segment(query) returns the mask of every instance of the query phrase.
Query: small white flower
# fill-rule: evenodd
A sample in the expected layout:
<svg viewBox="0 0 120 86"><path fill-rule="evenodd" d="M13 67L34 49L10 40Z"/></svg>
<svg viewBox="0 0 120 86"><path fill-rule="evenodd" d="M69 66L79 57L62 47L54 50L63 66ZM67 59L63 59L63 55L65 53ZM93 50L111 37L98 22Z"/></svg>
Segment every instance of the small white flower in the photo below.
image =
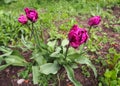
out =
<svg viewBox="0 0 120 86"><path fill-rule="evenodd" d="M19 84L19 85L23 83L25 80L26 79L19 79L18 81L17 79L17 84Z"/></svg>

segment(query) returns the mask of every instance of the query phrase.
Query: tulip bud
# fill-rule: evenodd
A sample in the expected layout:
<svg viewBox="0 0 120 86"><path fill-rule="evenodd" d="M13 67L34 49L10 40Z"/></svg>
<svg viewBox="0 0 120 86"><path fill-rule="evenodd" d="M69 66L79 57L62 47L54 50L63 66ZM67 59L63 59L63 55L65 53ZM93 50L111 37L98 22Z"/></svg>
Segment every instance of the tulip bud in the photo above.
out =
<svg viewBox="0 0 120 86"><path fill-rule="evenodd" d="M98 25L100 22L101 21L101 17L99 16L93 16L95 17L91 17L88 22L89 25L91 26Z"/></svg>
<svg viewBox="0 0 120 86"><path fill-rule="evenodd" d="M27 17L23 15L20 15L20 17L18 19L19 22L23 24L26 24L28 21Z"/></svg>

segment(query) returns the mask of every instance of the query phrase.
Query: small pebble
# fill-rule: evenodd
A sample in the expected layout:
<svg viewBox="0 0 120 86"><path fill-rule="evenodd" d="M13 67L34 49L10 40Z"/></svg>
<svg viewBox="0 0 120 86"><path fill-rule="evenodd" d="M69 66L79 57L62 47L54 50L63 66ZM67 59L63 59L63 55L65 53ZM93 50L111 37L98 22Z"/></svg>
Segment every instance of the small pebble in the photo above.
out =
<svg viewBox="0 0 120 86"><path fill-rule="evenodd" d="M69 80L70 79L66 79L67 83Z"/></svg>
<svg viewBox="0 0 120 86"><path fill-rule="evenodd" d="M19 84L19 85L23 83L25 80L26 79L19 79L18 81L17 79L17 84Z"/></svg>
<svg viewBox="0 0 120 86"><path fill-rule="evenodd" d="M84 47L84 49L87 49L87 47Z"/></svg>

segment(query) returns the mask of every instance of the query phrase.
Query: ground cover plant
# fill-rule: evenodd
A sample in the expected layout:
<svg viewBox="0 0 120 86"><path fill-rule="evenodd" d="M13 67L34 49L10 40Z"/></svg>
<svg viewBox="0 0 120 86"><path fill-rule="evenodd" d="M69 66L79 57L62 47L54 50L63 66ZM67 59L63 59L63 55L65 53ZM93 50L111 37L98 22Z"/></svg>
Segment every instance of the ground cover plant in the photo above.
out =
<svg viewBox="0 0 120 86"><path fill-rule="evenodd" d="M120 56L120 31L119 27L120 13L119 14L120 6L120 1L118 0L113 1L111 0L104 1L104 0L95 1L93 0L89 1L85 0L53 0L49 1L47 0L43 1L37 0L26 0L26 2L23 0L19 1L15 0L1 0L0 3L1 4L0 9L0 35L1 33L0 40L0 80L1 86L20 86L18 85L24 86L28 85L29 86L85 86L120 86L120 66L119 62Z"/></svg>

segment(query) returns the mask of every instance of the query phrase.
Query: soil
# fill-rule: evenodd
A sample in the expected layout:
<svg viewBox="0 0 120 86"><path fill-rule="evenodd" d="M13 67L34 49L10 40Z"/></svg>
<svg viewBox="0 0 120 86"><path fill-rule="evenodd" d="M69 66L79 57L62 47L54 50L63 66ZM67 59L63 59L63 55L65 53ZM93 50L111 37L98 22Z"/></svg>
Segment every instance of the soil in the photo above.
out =
<svg viewBox="0 0 120 86"><path fill-rule="evenodd" d="M17 73L24 70L24 68L22 67L15 67L11 66L9 67L4 70L0 72L0 86L36 86L38 85L33 85L32 82L31 78L30 80L25 82L21 85L18 85L17 82L18 78L19 80L19 75L18 77ZM103 45L102 44L103 48L100 50L99 51L103 56L107 54L108 53L108 49L111 47L113 47L118 51L116 52L120 52L120 33L115 32L111 29L113 28L107 28L104 26L100 26L102 27L102 31L106 33L109 39L110 38L114 38L114 41L116 41L112 44L109 43L109 42ZM89 68L86 69L89 71L90 75L89 77L85 76L82 72L82 68L81 70L82 65L80 65L79 68L74 70L75 75L76 79L82 83L83 85L84 86L98 86L98 78L95 78L95 77L92 70ZM98 63L94 62L94 61L93 59L93 64L94 64L96 68L98 73L98 77L102 75L103 75L103 74L105 71L106 67L103 67L101 63ZM65 75L64 79L59 82L60 86L74 86L69 80L66 75ZM120 12L120 7L112 7L113 13L116 17L116 18L120 18L120 15L119 10ZM30 51L26 52L22 52L21 54L25 57L26 61L28 61L28 62L32 60L29 59L32 52ZM96 54L91 52L90 53L91 58L93 55L96 58L98 58ZM76 19L79 23L80 20L79 17L76 17ZM67 73L63 70L63 71L65 74ZM1 51L0 53L1 55Z"/></svg>

